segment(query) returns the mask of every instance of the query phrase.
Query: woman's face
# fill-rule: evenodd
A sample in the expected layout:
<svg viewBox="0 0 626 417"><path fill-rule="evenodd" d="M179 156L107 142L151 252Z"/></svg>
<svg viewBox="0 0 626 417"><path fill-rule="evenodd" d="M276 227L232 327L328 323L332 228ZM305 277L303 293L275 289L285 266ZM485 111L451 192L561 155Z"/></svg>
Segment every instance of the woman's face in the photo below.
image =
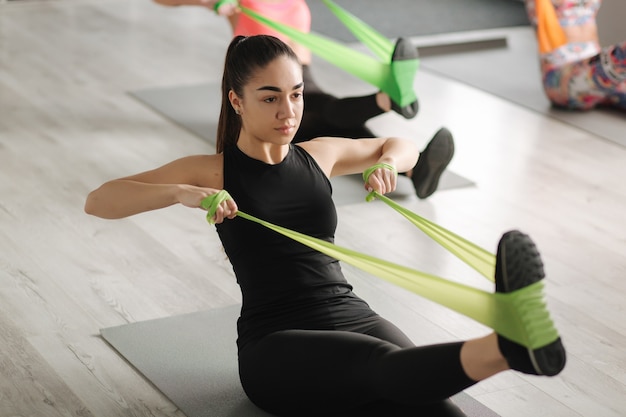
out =
<svg viewBox="0 0 626 417"><path fill-rule="evenodd" d="M264 68L257 71L248 84L244 86L243 97L238 97L232 90L230 94L231 104L240 114L242 118L242 134L239 138L251 139L274 144L286 144L291 142L300 124L304 105L302 94L303 90L303 81L301 65L284 55L271 62Z"/></svg>

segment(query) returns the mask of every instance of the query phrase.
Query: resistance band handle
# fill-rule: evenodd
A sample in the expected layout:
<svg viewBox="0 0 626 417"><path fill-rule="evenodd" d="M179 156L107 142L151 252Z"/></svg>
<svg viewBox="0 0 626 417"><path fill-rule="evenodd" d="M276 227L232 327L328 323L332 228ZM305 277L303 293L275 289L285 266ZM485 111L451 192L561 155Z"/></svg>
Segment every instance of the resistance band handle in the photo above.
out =
<svg viewBox="0 0 626 417"><path fill-rule="evenodd" d="M213 218L218 208L221 203L232 198L229 193L225 190L218 191L219 192L206 197L201 201L200 206L204 209L208 211L206 216L207 220L210 224L214 224Z"/></svg>
<svg viewBox="0 0 626 417"><path fill-rule="evenodd" d="M392 171L396 177L398 175L397 170L393 165L386 163L377 163L364 171L363 174L363 180L367 183L372 173L378 169L386 169Z"/></svg>
<svg viewBox="0 0 626 417"><path fill-rule="evenodd" d="M236 0L220 0L214 5L213 10L217 13L219 8L223 5L228 4L238 5L239 2Z"/></svg>

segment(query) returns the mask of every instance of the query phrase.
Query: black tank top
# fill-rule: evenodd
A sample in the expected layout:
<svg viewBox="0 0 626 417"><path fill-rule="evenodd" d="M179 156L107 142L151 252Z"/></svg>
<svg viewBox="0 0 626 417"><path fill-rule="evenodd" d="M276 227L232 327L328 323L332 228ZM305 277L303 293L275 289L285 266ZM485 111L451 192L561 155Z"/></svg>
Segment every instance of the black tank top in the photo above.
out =
<svg viewBox="0 0 626 417"><path fill-rule="evenodd" d="M254 222L238 217L215 226L231 263L242 292L242 309L238 324L238 344L240 348L248 341L276 330L293 329L333 329L335 325L374 315L367 304L351 292L352 288L343 275L338 261ZM241 211L275 224L330 242L334 241L337 218L330 181L312 157L301 146L291 145L289 151L283 162L273 165L248 157L236 145L224 149L224 188L233 198Z"/></svg>

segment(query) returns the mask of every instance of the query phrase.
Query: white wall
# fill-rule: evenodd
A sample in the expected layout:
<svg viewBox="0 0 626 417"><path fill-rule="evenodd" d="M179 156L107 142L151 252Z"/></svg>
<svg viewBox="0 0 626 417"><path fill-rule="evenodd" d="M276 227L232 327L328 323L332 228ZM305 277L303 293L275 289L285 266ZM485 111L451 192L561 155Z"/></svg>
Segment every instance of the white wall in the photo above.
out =
<svg viewBox="0 0 626 417"><path fill-rule="evenodd" d="M605 46L626 41L626 0L604 0L600 9L598 16L598 27L600 40L602 45Z"/></svg>

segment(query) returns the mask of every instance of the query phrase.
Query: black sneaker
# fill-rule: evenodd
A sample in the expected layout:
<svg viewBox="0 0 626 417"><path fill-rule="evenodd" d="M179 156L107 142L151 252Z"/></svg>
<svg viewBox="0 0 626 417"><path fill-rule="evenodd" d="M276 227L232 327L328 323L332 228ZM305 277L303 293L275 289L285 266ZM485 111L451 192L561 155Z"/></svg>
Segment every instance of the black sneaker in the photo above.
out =
<svg viewBox="0 0 626 417"><path fill-rule="evenodd" d="M411 43L411 41L405 38L399 38L396 43L391 61L413 60L419 57L417 48ZM407 105L402 107L392 100L392 108L393 110L407 119L411 119L416 116L419 108L417 100Z"/></svg>
<svg viewBox="0 0 626 417"><path fill-rule="evenodd" d="M450 162L454 154L454 145L453 136L447 128L443 127L436 133L426 147L421 153L411 175L411 179L417 195L421 199L425 199L434 193L437 189L440 177Z"/></svg>
<svg viewBox="0 0 626 417"><path fill-rule="evenodd" d="M500 240L497 253L495 274L496 292L503 293L509 293L523 288L540 281L544 278L543 264L538 251L535 245L528 235L515 230L504 234ZM498 334L499 348L508 363L510 368L528 374L552 376L557 374L564 368L566 360L566 353L560 337L546 346L536 349L527 348Z"/></svg>
<svg viewBox="0 0 626 417"><path fill-rule="evenodd" d="M391 106L392 110L401 115L406 119L410 119L414 118L417 114L419 107L417 99L409 104L401 108L395 101L391 100Z"/></svg>

